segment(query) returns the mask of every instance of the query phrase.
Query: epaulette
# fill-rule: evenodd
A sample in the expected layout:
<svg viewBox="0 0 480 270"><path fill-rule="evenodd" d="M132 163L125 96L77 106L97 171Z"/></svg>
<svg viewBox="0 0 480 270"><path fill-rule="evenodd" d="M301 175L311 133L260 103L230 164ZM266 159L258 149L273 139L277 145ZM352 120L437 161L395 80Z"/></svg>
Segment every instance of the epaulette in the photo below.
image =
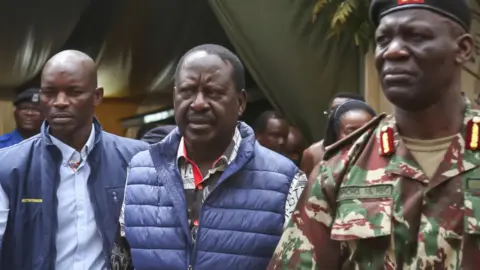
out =
<svg viewBox="0 0 480 270"><path fill-rule="evenodd" d="M330 158L341 150L345 147L349 146L359 139L361 135L362 135L369 130L376 128L379 124L387 115L386 113L382 113L376 117L371 120L363 126L342 139L332 144L325 149L325 153L323 159L326 160Z"/></svg>

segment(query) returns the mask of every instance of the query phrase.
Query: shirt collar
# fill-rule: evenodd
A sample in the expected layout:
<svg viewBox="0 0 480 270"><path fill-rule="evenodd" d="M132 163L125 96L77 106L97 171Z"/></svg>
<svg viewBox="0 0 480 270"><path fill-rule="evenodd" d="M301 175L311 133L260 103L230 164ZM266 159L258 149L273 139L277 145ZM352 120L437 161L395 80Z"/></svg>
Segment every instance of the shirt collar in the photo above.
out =
<svg viewBox="0 0 480 270"><path fill-rule="evenodd" d="M61 151L62 155L63 162L69 162L76 150L70 146L64 143L58 139L53 136L49 134L49 130L47 130L47 134L51 139L53 144L58 147L59 150ZM92 129L88 139L86 143L80 152L80 155L82 159L86 159L88 155L91 151L93 149L95 136L95 127L92 123Z"/></svg>
<svg viewBox="0 0 480 270"><path fill-rule="evenodd" d="M19 132L18 129L16 129L11 133L13 138L14 137L24 140L23 139L23 138Z"/></svg>
<svg viewBox="0 0 480 270"><path fill-rule="evenodd" d="M237 155L238 149L242 140L240 132L236 127L235 132L229 145L222 155L212 164L212 168L214 168L223 165L228 165L235 159ZM186 155L184 137L182 137L177 151L177 162L184 160L191 162Z"/></svg>

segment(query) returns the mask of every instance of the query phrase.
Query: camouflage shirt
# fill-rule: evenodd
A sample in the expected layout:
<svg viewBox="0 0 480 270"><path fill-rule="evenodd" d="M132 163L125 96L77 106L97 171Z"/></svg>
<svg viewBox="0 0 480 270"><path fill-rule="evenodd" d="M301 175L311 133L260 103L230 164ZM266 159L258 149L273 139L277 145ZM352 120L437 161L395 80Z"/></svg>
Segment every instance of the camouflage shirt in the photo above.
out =
<svg viewBox="0 0 480 270"><path fill-rule="evenodd" d="M326 153L326 161L322 162L318 177L310 180L297 206L276 250L268 269L364 269L368 270L387 269L480 269L480 150L473 151L466 149L467 123L475 117L480 116L480 111L471 109L467 104L462 130L454 138L432 179L428 179L397 133L394 117L381 115L346 139L339 142ZM393 128L394 152L391 156L380 153L380 134L384 126Z"/></svg>

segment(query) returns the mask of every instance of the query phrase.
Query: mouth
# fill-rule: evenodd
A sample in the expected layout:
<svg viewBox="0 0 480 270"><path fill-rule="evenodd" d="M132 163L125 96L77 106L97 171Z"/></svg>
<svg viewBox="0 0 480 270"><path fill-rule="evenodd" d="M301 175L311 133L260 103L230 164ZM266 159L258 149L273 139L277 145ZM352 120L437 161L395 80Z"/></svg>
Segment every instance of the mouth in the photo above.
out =
<svg viewBox="0 0 480 270"><path fill-rule="evenodd" d="M398 73L400 74L386 74L384 77L385 80L395 80L406 79L413 78L413 76L409 74L404 73L402 74Z"/></svg>
<svg viewBox="0 0 480 270"><path fill-rule="evenodd" d="M58 117L60 118L53 118L52 121L53 124L66 124L71 122L72 120L72 118L62 118Z"/></svg>
<svg viewBox="0 0 480 270"><path fill-rule="evenodd" d="M403 85L412 84L415 78L415 76L410 72L398 70L394 70L396 71L387 71L383 73L383 80L386 85Z"/></svg>
<svg viewBox="0 0 480 270"><path fill-rule="evenodd" d="M71 122L73 120L73 116L69 114L54 114L51 120L54 124L65 124Z"/></svg>
<svg viewBox="0 0 480 270"><path fill-rule="evenodd" d="M191 115L192 116L187 116L187 120L190 125L200 125L198 126L205 125L211 125L212 121L213 120L209 117L205 116L201 116Z"/></svg>
<svg viewBox="0 0 480 270"><path fill-rule="evenodd" d="M212 128L210 123L202 122L190 122L189 125L190 128L194 130L203 130Z"/></svg>

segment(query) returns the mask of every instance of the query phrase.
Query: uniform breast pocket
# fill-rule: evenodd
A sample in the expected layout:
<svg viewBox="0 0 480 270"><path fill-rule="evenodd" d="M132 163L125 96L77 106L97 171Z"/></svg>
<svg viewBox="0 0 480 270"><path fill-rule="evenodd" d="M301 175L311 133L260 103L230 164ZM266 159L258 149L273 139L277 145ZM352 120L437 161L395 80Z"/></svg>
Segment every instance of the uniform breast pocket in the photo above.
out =
<svg viewBox="0 0 480 270"><path fill-rule="evenodd" d="M465 208L464 221L464 232L467 234L476 235L480 235L480 190L478 191L464 191L464 204Z"/></svg>
<svg viewBox="0 0 480 270"><path fill-rule="evenodd" d="M123 186L115 186L113 187L107 187L105 188L108 205L111 212L115 217L118 217L120 213L123 202L124 197L124 193L125 187Z"/></svg>
<svg viewBox="0 0 480 270"><path fill-rule="evenodd" d="M458 241L462 241L463 245L462 248L463 258L462 258L464 265L470 265L470 267L464 267L464 269L479 269L473 266L478 265L478 259L480 255L480 189L472 190L473 189L467 190L464 193L464 204L463 231L463 237L458 235Z"/></svg>
<svg viewBox="0 0 480 270"><path fill-rule="evenodd" d="M355 199L357 200L343 201L338 204L337 212L333 224L331 232L331 238L338 241L344 241L357 240L387 236L391 235L392 225L392 211L393 203L391 199L386 199L382 200L378 199Z"/></svg>
<svg viewBox="0 0 480 270"><path fill-rule="evenodd" d="M393 208L392 191L392 186L388 185L380 185L378 186L354 187L345 187L341 188L339 193L335 218L332 225L331 234L331 239L343 242L347 242L356 246L360 242L370 242L374 241L379 242L388 242L392 231L392 214Z"/></svg>

